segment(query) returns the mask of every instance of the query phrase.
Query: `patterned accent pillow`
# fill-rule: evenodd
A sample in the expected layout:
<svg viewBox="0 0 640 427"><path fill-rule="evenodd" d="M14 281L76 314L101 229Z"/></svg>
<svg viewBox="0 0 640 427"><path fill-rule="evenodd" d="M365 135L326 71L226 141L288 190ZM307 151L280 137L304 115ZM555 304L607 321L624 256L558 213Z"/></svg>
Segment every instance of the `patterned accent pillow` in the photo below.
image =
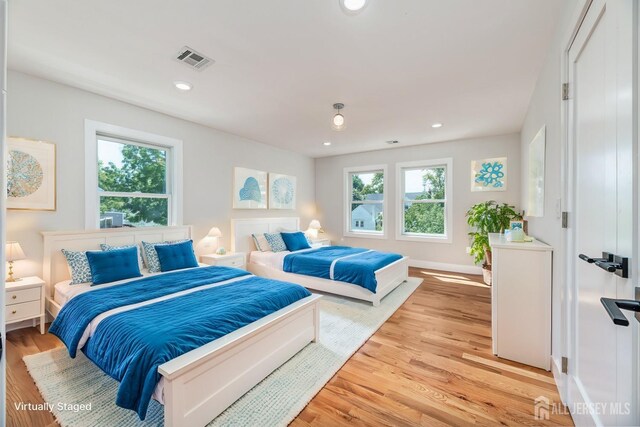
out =
<svg viewBox="0 0 640 427"><path fill-rule="evenodd" d="M141 250L139 245L135 244L118 246L114 246L107 244L100 244L100 247L102 251L108 251L121 249L125 249L135 247L137 251L137 255L139 267L140 271L142 271L144 267L144 259L143 261Z"/></svg>
<svg viewBox="0 0 640 427"><path fill-rule="evenodd" d="M71 278L71 285L92 282L92 276L88 260L85 251L73 251L63 249L61 250L67 261Z"/></svg>
<svg viewBox="0 0 640 427"><path fill-rule="evenodd" d="M273 252L278 252L287 251L286 245L280 233L264 233L265 238L269 244Z"/></svg>
<svg viewBox="0 0 640 427"><path fill-rule="evenodd" d="M267 252L272 250L271 247L268 242L264 235L257 234L252 234L253 239L257 250L263 252Z"/></svg>
<svg viewBox="0 0 640 427"><path fill-rule="evenodd" d="M182 243L189 240L187 239L182 239L180 240L171 241L155 242L148 242L142 241L142 246L144 251L145 257L146 265L150 273L154 273L161 272L161 267L160 263L155 247L157 245L165 245L178 243Z"/></svg>

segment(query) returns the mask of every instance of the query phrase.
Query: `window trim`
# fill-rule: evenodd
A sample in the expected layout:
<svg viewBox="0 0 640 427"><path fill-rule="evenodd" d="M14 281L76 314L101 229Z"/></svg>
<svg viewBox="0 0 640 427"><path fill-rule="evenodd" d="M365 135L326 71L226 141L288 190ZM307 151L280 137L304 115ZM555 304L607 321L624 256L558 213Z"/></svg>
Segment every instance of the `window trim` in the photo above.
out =
<svg viewBox="0 0 640 427"><path fill-rule="evenodd" d="M129 140L134 144L155 148L162 148L167 149L167 188L170 199L168 217L168 226L182 225L183 203L182 189L183 175L182 160L183 162L182 141L177 139L167 137L114 125L86 119L85 124L85 230L99 229L99 207L100 195L108 196L110 192L98 194L98 158L97 141L99 136L103 136L123 140ZM145 194L132 193L132 197L145 197ZM126 194L118 192L118 197Z"/></svg>
<svg viewBox="0 0 640 427"><path fill-rule="evenodd" d="M396 217L397 221L396 234L396 240L421 242L440 243L452 243L453 239L453 158L442 158L436 159L396 163ZM445 187L445 236L433 235L408 234L404 232L404 171L407 169L414 169L422 167L428 168L438 166L445 166L446 169L445 174L446 178Z"/></svg>
<svg viewBox="0 0 640 427"><path fill-rule="evenodd" d="M389 227L388 204L389 195L388 176L389 178L387 165L367 165L369 166L344 167L343 180L344 222L343 233L343 237L379 239L386 239L388 234ZM352 194L351 181L349 178L352 173L374 172L382 171L384 178L384 197L382 202L383 206L383 232L371 231L352 231L350 226L351 222L351 213L350 209L352 200L351 201Z"/></svg>

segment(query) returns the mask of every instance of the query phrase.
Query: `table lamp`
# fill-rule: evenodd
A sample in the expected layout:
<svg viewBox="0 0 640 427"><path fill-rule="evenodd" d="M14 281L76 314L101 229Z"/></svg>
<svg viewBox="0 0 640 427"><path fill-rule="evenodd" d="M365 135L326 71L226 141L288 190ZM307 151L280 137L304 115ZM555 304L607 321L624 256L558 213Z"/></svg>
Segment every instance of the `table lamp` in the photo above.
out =
<svg viewBox="0 0 640 427"><path fill-rule="evenodd" d="M221 230L217 227L212 227L209 231L207 237L211 238L215 238L216 244L216 249L217 247L216 253L223 254L226 252L223 248L218 248L218 239L223 236L222 235ZM219 250L222 249L222 251Z"/></svg>
<svg viewBox="0 0 640 427"><path fill-rule="evenodd" d="M310 222L307 232L307 234L312 238L317 238L318 236L319 230L321 230L321 225L319 221L315 219Z"/></svg>
<svg viewBox="0 0 640 427"><path fill-rule="evenodd" d="M14 282L21 279L14 278L13 273L13 262L16 261L26 259L26 257L19 243L15 241L10 241L6 243L6 247L5 251L6 259L9 265L8 276L5 282Z"/></svg>

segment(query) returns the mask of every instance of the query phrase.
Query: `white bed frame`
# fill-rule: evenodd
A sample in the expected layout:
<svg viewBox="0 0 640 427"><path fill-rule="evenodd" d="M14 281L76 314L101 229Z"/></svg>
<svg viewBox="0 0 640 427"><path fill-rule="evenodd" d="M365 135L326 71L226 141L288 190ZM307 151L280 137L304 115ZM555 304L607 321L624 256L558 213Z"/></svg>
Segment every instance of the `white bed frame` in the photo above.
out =
<svg viewBox="0 0 640 427"><path fill-rule="evenodd" d="M319 337L319 295L312 295L233 332L221 338L164 363L158 369L164 380L164 410L165 426L173 427L205 425L277 368L311 342L317 341ZM69 278L69 272L61 249L80 250L99 250L99 243L120 245L150 241L174 240L191 237L191 227L185 226L152 228L96 230L73 232L44 232L44 266L43 271L47 295L47 310L55 318L61 307L53 301L54 284Z"/></svg>
<svg viewBox="0 0 640 427"><path fill-rule="evenodd" d="M247 261L248 270L259 276L296 283L311 289L371 302L374 306L378 306L383 298L408 278L408 256L403 258L383 268L376 271L377 287L377 292L375 293L356 285L344 282L285 272L271 267L252 263L250 257ZM256 249L251 234L257 234L299 230L300 221L298 217L286 217L282 218L268 218L232 219L232 252L243 252L249 254Z"/></svg>

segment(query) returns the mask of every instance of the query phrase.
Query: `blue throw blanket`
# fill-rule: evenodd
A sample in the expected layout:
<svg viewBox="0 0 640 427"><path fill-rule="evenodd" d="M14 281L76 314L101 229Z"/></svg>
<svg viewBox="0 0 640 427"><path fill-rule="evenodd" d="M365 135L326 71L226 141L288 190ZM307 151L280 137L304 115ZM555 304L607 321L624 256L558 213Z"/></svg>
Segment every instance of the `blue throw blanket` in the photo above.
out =
<svg viewBox="0 0 640 427"><path fill-rule="evenodd" d="M198 291L109 316L100 322L94 333L83 349L88 358L109 375L120 382L116 405L137 411L140 419L144 419L151 397L160 378L158 368L161 364L223 336L310 295L309 291L298 285L255 277L251 277L234 282ZM104 292L114 288L127 289L128 297L118 295L122 306L140 302L140 293L131 291L130 286L138 286L139 282L148 281L150 286L145 287L146 300L158 297L157 288L168 288L165 295L194 287L218 282L248 274L240 270L218 267L206 267L159 275L98 291L91 291L73 298L65 305L52 325L53 333L62 339L73 354L80 338L74 331L80 330L80 336L91 320L102 312L112 309L112 304L106 304ZM201 285L187 286L185 282L193 283L195 281ZM97 305L104 309L93 309Z"/></svg>
<svg viewBox="0 0 640 427"><path fill-rule="evenodd" d="M295 252L288 255L284 258L283 271L351 283L367 289L376 294L377 287L376 271L402 258L399 254L379 252L360 248L354 248L342 246L328 246L309 251Z"/></svg>

